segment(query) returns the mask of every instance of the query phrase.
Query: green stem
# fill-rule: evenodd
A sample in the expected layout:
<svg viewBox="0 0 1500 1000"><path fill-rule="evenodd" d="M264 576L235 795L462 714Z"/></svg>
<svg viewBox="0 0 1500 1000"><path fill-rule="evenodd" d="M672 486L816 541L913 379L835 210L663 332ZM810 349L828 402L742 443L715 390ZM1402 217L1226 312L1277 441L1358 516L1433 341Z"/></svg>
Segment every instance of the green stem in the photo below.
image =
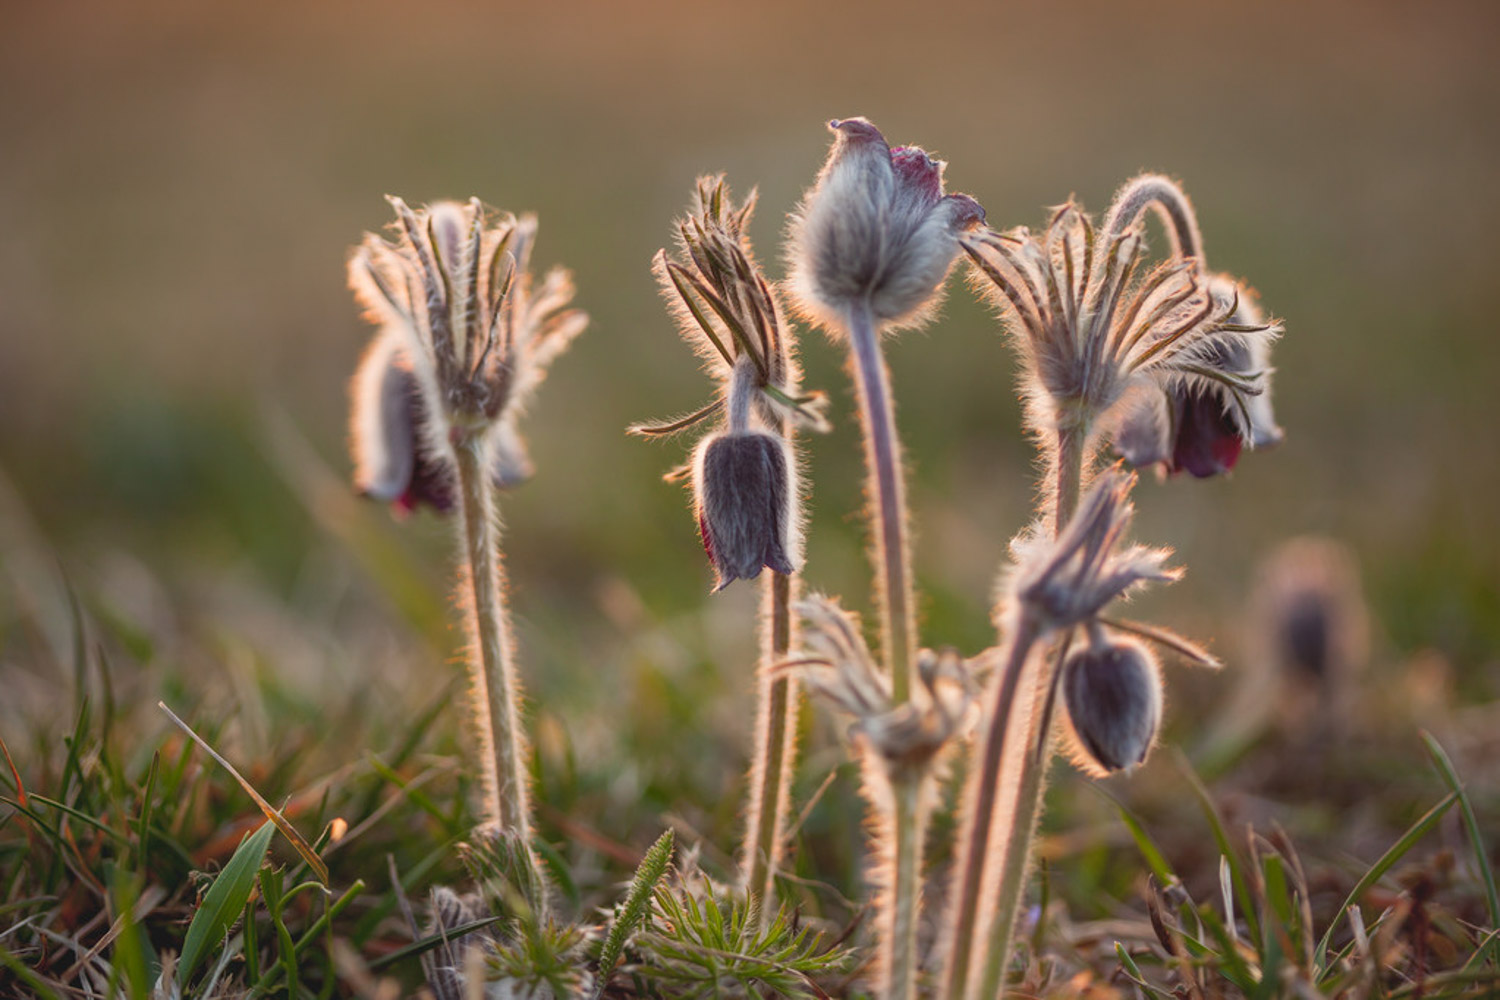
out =
<svg viewBox="0 0 1500 1000"><path fill-rule="evenodd" d="M888 375L878 344L878 335L868 303L861 303L850 309L849 334L870 482L869 490L876 547L875 559L879 588L879 605L881 621L881 649L891 676L893 704L902 705L908 700L916 664L916 634L906 531L905 490Z"/></svg>
<svg viewBox="0 0 1500 1000"><path fill-rule="evenodd" d="M775 876L783 852L796 740L797 683L790 675L773 676L772 669L787 658L792 644L792 603L795 587L793 578L769 570L761 592L765 624L758 680L758 705L754 757L751 768L746 840L742 854L743 892L760 899L762 925L766 926L775 910Z"/></svg>
<svg viewBox="0 0 1500 1000"><path fill-rule="evenodd" d="M486 823L517 834L521 843L530 845L530 820L526 774L526 744L520 729L518 706L520 691L513 660L513 644L504 597L504 576L499 544L499 525L493 498L494 489L487 472L488 450L482 433L476 432L465 435L454 447L459 482L463 548L460 562L468 608L469 662L484 779Z"/></svg>

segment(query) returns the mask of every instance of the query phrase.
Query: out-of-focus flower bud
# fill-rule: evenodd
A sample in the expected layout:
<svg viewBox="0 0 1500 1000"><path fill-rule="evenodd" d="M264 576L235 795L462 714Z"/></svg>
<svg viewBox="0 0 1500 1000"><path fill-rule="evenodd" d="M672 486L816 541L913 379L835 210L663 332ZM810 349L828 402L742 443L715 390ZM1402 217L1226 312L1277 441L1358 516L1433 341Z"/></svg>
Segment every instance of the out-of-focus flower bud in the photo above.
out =
<svg viewBox="0 0 1500 1000"><path fill-rule="evenodd" d="M1163 703L1162 684L1157 663L1143 646L1131 641L1111 639L1102 645L1093 645L1072 653L1064 664L1062 682L1064 698L1076 743L1074 757L1081 769L1098 776L1142 764L1155 738L1159 726Z"/></svg>
<svg viewBox="0 0 1500 1000"><path fill-rule="evenodd" d="M377 337L360 363L352 383L351 449L355 464L354 485L361 494L390 505L398 514L409 514L424 504L443 514L453 511L456 500L454 477L442 440L433 440L426 432L427 409L422 402L420 385L404 354L399 336L387 333ZM533 474L533 466L524 442L508 417L501 418L491 435L493 484L506 490L521 484Z"/></svg>
<svg viewBox="0 0 1500 1000"><path fill-rule="evenodd" d="M757 577L764 566L787 576L794 572L793 503L796 490L786 442L777 435L754 430L708 435L697 449L693 469L696 509L704 546L717 574L717 591L736 579Z"/></svg>

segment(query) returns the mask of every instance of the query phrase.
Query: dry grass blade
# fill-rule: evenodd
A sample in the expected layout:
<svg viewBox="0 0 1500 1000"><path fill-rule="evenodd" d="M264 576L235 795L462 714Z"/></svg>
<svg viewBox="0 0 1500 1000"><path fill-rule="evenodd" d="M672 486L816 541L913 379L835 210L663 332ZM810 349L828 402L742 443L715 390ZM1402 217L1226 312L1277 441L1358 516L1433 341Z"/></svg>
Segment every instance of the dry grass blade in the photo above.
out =
<svg viewBox="0 0 1500 1000"><path fill-rule="evenodd" d="M158 701L158 707L201 748L226 770L259 807L267 818L291 843L321 882L326 886L329 881L329 873L326 865L307 841L276 808L269 803L228 761L217 752L163 702Z"/></svg>

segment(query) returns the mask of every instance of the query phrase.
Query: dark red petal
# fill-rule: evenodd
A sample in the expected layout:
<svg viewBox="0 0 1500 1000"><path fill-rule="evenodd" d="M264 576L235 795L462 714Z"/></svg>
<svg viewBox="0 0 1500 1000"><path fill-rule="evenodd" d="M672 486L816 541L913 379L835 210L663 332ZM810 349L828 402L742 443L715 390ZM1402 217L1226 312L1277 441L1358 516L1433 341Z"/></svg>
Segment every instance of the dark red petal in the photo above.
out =
<svg viewBox="0 0 1500 1000"><path fill-rule="evenodd" d="M1234 467L1242 450L1243 442L1222 401L1209 393L1193 392L1175 399L1177 414L1173 453L1170 465L1171 472L1185 471L1198 478L1207 478L1226 473Z"/></svg>
<svg viewBox="0 0 1500 1000"><path fill-rule="evenodd" d="M942 196L942 170L940 164L919 147L899 147L891 150L891 162L898 182L916 191L926 200L935 204Z"/></svg>

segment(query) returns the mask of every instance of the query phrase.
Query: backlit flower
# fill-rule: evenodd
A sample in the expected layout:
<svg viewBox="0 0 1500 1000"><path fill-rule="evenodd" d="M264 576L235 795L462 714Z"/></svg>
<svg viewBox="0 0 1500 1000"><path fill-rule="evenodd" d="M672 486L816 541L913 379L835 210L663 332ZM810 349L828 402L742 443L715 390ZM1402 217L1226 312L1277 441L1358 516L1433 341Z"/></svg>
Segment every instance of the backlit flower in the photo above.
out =
<svg viewBox="0 0 1500 1000"><path fill-rule="evenodd" d="M1159 463L1207 476L1231 468L1243 442L1258 447L1281 437L1270 410L1268 351L1281 326L1263 318L1249 291L1229 277L1203 275L1199 257L1187 256L1163 261L1142 276L1146 255L1137 181L1122 191L1101 232L1076 204L1059 208L1041 237L1022 229L1001 234L984 228L963 238L984 292L1013 323L1014 342L1022 356L1031 422L1040 429L1102 430L1125 460L1135 466Z"/></svg>
<svg viewBox="0 0 1500 1000"><path fill-rule="evenodd" d="M454 504L453 446L462 440L482 439L496 485L512 486L530 476L531 462L515 424L550 363L588 323L585 313L568 307L574 293L569 272L556 267L537 282L529 271L530 258L537 231L534 216L492 218L475 198L466 204L442 202L415 210L393 197L397 220L394 241L370 233L349 259L350 284L369 318L382 327L353 380L352 444L356 465L356 484L364 493L408 511L424 501L445 512Z"/></svg>

